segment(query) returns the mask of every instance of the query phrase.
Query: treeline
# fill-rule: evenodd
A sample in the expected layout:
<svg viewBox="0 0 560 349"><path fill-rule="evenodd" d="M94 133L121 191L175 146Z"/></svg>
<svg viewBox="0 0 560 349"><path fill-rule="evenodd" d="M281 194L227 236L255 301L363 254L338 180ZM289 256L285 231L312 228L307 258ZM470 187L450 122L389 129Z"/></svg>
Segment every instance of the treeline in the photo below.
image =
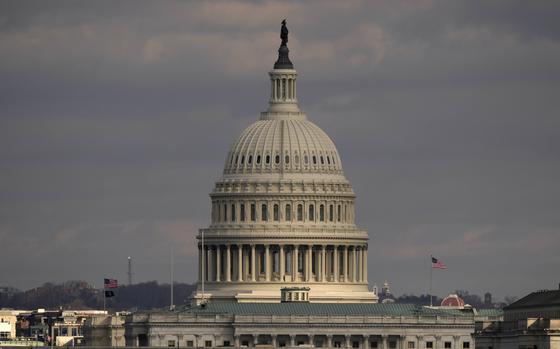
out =
<svg viewBox="0 0 560 349"><path fill-rule="evenodd" d="M0 292L0 308L7 308L31 310L40 308L51 309L74 309L78 310L89 309L102 309L104 295L103 290L97 289L84 281L68 281L60 284L46 283L39 287L24 291L20 291L10 288L11 292ZM170 306L170 284L159 284L154 281L128 285L112 289L116 296L106 299L107 309L116 311L142 309L154 309ZM183 283L174 283L174 305L185 304L196 286Z"/></svg>

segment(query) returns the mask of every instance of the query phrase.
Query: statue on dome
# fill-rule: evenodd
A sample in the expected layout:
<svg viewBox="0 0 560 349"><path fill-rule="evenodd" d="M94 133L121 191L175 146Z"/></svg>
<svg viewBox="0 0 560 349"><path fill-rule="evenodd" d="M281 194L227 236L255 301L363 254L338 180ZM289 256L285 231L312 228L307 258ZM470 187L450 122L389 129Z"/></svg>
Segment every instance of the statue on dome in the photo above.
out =
<svg viewBox="0 0 560 349"><path fill-rule="evenodd" d="M288 34L289 32L287 27L286 26L286 19L285 19L280 23L282 24L280 37L282 41L281 44L281 46L286 46L288 42Z"/></svg>

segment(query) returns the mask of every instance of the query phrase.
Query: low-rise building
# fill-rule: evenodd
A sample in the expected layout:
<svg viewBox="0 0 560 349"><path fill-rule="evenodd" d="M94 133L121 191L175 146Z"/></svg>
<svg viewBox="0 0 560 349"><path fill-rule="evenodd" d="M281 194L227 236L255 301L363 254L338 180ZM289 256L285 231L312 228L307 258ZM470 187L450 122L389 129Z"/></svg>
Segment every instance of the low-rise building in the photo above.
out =
<svg viewBox="0 0 560 349"><path fill-rule="evenodd" d="M504 316L502 321L477 321L475 329L476 349L560 349L560 290L538 291L532 293L504 308Z"/></svg>

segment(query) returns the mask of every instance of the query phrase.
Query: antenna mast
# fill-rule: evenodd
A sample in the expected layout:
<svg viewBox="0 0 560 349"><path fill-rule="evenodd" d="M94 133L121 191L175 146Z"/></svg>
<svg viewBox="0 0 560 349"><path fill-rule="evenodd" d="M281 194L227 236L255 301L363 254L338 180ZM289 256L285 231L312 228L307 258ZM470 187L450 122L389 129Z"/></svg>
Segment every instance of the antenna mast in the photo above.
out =
<svg viewBox="0 0 560 349"><path fill-rule="evenodd" d="M128 270L127 274L128 278L128 286L131 286L132 284L132 260L131 256L128 256Z"/></svg>

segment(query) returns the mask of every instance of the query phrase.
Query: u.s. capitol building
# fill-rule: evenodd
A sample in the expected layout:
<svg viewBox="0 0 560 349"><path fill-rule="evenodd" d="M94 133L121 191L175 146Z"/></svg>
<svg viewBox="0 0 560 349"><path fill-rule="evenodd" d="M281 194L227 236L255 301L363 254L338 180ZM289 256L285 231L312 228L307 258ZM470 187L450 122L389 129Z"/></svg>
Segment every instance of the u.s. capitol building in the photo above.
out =
<svg viewBox="0 0 560 349"><path fill-rule="evenodd" d="M377 303L377 295L369 290L367 277L368 233L355 225L355 194L343 171L341 158L332 140L299 109L297 95L297 73L289 57L287 28L283 23L278 58L269 74L271 87L268 109L236 139L227 154L223 174L210 195L212 203L211 225L198 234L199 259L198 286L190 305L170 311L137 312L128 316L125 323L126 346L218 347L223 346L301 346L397 349L474 349L471 337L474 327L474 312L457 309L439 309L410 305Z"/></svg>

